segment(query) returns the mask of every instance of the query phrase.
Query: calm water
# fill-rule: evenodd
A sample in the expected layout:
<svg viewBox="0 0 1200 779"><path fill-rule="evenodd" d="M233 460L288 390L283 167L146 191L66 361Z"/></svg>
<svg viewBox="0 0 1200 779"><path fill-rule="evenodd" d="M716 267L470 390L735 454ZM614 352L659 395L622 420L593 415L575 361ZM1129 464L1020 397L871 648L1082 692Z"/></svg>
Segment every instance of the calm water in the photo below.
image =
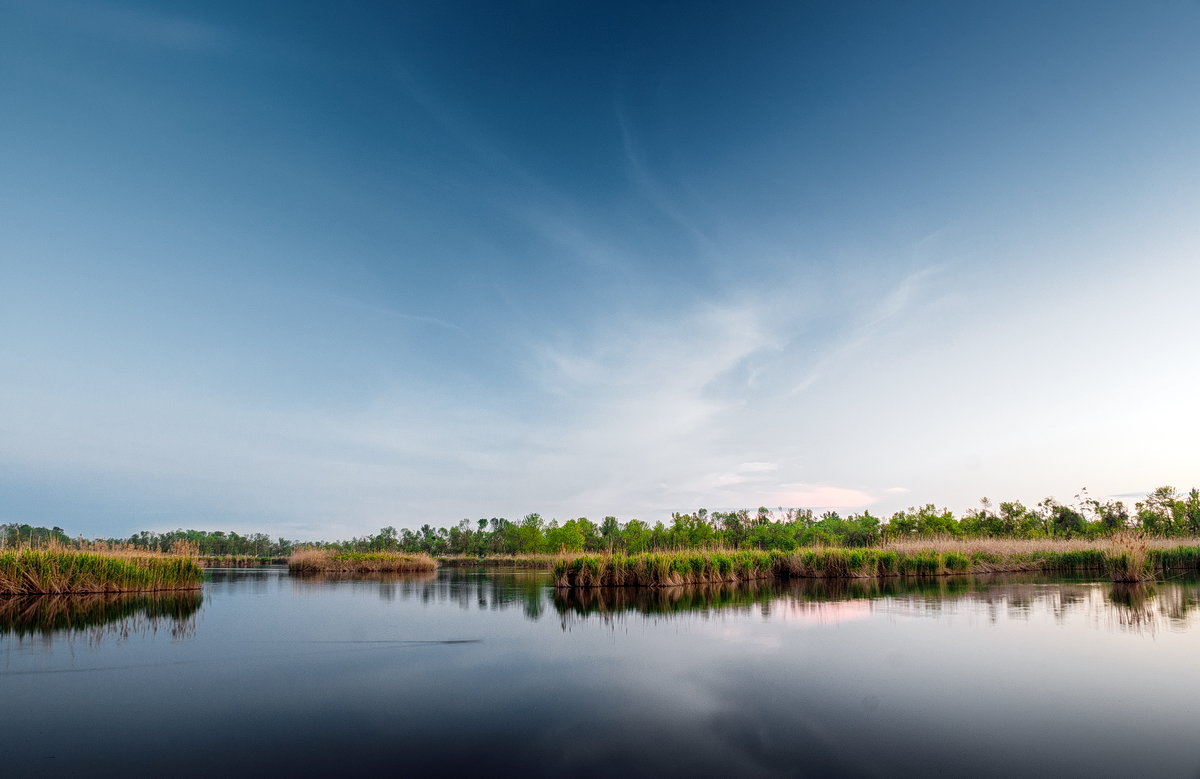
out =
<svg viewBox="0 0 1200 779"><path fill-rule="evenodd" d="M4 776L128 774L248 774L266 771L556 775L819 776L1195 776L1200 775L1200 581L1183 579L1134 589L1101 582L1016 578L950 578L923 584L793 582L747 587L557 594L544 573L444 570L424 578L357 580L299 579L273 569L213 571L201 594L121 598L0 600L0 771Z"/></svg>

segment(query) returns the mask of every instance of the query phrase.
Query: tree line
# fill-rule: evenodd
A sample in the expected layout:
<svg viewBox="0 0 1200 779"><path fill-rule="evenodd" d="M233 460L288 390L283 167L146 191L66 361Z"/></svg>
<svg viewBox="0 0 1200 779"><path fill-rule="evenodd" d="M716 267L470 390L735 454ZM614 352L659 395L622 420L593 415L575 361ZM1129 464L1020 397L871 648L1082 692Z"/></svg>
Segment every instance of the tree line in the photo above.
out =
<svg viewBox="0 0 1200 779"><path fill-rule="evenodd" d="M438 528L426 524L415 530L385 527L376 534L329 545L350 550L389 550L447 555L516 555L570 552L639 552L704 547L747 548L784 551L809 546L865 547L910 537L932 536L1021 538L1099 538L1121 530L1138 530L1154 536L1200 535L1200 490L1193 488L1186 495L1167 485L1156 490L1130 508L1121 501L1096 501L1083 489L1069 505L1050 497L1030 507L1018 501L993 502L986 498L959 517L947 509L930 504L897 512L885 520L865 510L844 517L832 510L818 515L808 509L769 509L681 513L672 514L670 522L647 523L636 519L623 523L610 516L597 523L583 517L559 523L532 513L516 522L501 518L463 520L453 526Z"/></svg>
<svg viewBox="0 0 1200 779"><path fill-rule="evenodd" d="M0 524L0 547L43 547L49 545L68 547L92 546L97 543L117 547L131 547L150 551L165 552L186 548L204 556L226 556L285 557L291 553L296 542L282 538L272 539L264 533L241 535L233 531L176 530L165 532L141 531L126 538L105 538L86 540L81 537L70 538L61 527L48 528L16 523Z"/></svg>
<svg viewBox="0 0 1200 779"><path fill-rule="evenodd" d="M986 498L961 516L932 504L900 510L885 520L865 510L844 517L832 510L818 515L807 509L775 509L674 513L669 522L620 521L611 515L596 523L584 517L557 522L532 513L515 522L502 518L465 520L446 528L425 524L417 529L383 527L378 533L343 541L304 543L353 551L427 552L434 555L519 555L582 552L638 552L705 547L787 550L813 546L866 547L909 537L931 536L1025 538L1097 538L1131 528L1154 536L1200 535L1200 490L1193 488L1186 494L1164 485L1130 507L1118 500L1101 502L1082 490L1069 505L1049 498L1029 507L1017 501L994 503ZM245 555L263 557L286 557L299 542L258 533L243 535L230 531L179 530L160 533L144 530L125 539L103 539L112 543L165 552L182 542L204 555ZM0 524L0 542L7 546L75 543L60 529Z"/></svg>

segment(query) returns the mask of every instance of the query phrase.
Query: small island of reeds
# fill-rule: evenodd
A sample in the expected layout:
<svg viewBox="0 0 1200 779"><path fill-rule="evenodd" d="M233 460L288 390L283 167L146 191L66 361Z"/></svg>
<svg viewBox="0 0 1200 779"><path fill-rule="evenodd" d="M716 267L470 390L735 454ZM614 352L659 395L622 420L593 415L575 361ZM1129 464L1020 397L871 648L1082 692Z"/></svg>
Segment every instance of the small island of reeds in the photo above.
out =
<svg viewBox="0 0 1200 779"><path fill-rule="evenodd" d="M26 549L0 551L0 594L9 595L136 592L196 589L201 587L203 571L192 557L127 550L82 550L58 548Z"/></svg>
<svg viewBox="0 0 1200 779"><path fill-rule="evenodd" d="M437 570L438 562L427 553L372 552L349 552L326 548L310 547L299 547L287 559L289 570L298 573L363 573L386 572L412 572Z"/></svg>

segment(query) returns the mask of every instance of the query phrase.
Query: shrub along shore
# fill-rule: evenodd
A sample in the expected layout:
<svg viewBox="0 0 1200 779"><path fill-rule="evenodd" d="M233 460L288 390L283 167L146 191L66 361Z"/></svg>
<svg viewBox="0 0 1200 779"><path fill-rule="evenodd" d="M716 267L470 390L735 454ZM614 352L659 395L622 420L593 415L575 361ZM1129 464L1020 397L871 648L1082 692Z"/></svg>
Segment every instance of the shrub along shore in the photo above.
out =
<svg viewBox="0 0 1200 779"><path fill-rule="evenodd" d="M973 545L931 542L924 549L914 543L911 548L819 548L787 552L747 550L699 550L628 555L580 555L559 560L552 569L556 586L563 588L627 586L655 587L779 578L855 578L901 576L936 576L1009 572L1099 573L1116 581L1144 581L1175 572L1200 570L1200 545L1150 546L1141 538L1127 537L1080 548L1054 548L1050 545L1004 543L998 550L985 543Z"/></svg>
<svg viewBox="0 0 1200 779"><path fill-rule="evenodd" d="M0 551L0 595L134 592L197 589L201 586L203 571L193 558L179 555L159 555L141 552L116 551L108 552L50 548Z"/></svg>

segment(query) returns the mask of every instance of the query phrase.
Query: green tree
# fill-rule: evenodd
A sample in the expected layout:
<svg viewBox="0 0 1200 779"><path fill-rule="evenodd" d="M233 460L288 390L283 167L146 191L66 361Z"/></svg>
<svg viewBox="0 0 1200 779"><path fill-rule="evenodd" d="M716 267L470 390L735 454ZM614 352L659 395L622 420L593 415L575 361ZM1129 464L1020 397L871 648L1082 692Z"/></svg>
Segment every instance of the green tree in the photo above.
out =
<svg viewBox="0 0 1200 779"><path fill-rule="evenodd" d="M621 535L621 525L615 517L611 516L606 516L601 523L600 530L601 537L605 543L610 554L617 550L620 546L622 540Z"/></svg>

